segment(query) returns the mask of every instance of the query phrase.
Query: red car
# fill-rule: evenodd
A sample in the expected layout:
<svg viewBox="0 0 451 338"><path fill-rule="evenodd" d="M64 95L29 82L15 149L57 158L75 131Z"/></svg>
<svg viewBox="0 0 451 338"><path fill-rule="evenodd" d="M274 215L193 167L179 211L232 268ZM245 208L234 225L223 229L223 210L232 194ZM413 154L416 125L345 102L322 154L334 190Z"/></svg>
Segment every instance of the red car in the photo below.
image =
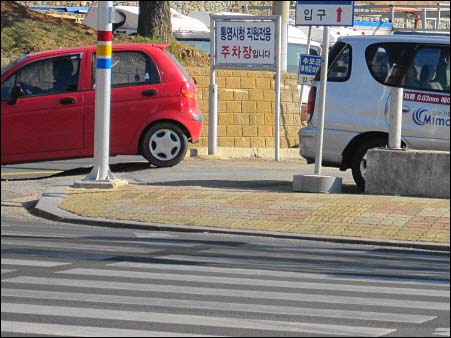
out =
<svg viewBox="0 0 451 338"><path fill-rule="evenodd" d="M93 157L94 139L96 45L40 52L23 56L1 74L1 164L87 157ZM152 164L159 167L167 167L175 165L183 159L187 151L188 141L197 142L202 128L203 116L197 107L195 83L174 57L165 50L166 45L156 45L141 43L128 43L113 45L111 99L110 156L141 154Z"/></svg>

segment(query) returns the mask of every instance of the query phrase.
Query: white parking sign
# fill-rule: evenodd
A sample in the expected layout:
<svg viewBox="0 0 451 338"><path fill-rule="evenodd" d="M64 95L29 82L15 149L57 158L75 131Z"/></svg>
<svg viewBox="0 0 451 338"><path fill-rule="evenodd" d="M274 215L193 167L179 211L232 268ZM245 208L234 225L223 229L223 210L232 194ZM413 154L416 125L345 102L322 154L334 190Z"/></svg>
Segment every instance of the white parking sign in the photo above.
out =
<svg viewBox="0 0 451 338"><path fill-rule="evenodd" d="M320 56L306 55L300 55L299 67L298 78L298 85L312 85L314 77L315 77L317 72L321 65L322 58Z"/></svg>
<svg viewBox="0 0 451 338"><path fill-rule="evenodd" d="M353 26L354 14L354 1L296 1L296 13L295 26Z"/></svg>

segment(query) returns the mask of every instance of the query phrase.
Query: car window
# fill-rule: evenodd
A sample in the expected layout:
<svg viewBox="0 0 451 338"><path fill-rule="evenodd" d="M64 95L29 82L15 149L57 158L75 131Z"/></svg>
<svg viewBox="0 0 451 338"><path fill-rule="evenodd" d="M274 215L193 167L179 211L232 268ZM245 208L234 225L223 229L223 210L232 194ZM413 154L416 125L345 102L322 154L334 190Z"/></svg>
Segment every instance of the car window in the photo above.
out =
<svg viewBox="0 0 451 338"><path fill-rule="evenodd" d="M8 78L1 86L1 100L6 100L10 95L12 89L15 84L15 81L16 77L14 73L13 75Z"/></svg>
<svg viewBox="0 0 451 338"><path fill-rule="evenodd" d="M406 66L410 59L415 49L415 44L411 43L379 43L368 46L365 51L365 56L368 69L372 76L379 82L386 85L395 86L400 86L407 70Z"/></svg>
<svg viewBox="0 0 451 338"><path fill-rule="evenodd" d="M329 60L328 81L333 82L343 82L348 80L351 74L352 60L352 48L350 45L343 42L336 42L329 52ZM321 68L320 66L315 77L315 81L320 81L321 75Z"/></svg>
<svg viewBox="0 0 451 338"><path fill-rule="evenodd" d="M306 51L306 45L300 44L288 44L287 49L287 70L288 72L297 73L299 68L299 59L301 54L307 54Z"/></svg>
<svg viewBox="0 0 451 338"><path fill-rule="evenodd" d="M449 70L449 47L433 45L420 45L413 43L382 43L369 46L365 52L367 64L371 74L378 81L384 84L394 86L400 86L409 89L416 89L441 92L449 92L449 78L447 75L447 67Z"/></svg>
<svg viewBox="0 0 451 338"><path fill-rule="evenodd" d="M419 47L415 52L412 62L408 67L406 71L406 75L403 83L403 87L408 88L432 91L449 92L450 85L449 78L449 48L445 48L438 46L432 46L430 47Z"/></svg>
<svg viewBox="0 0 451 338"><path fill-rule="evenodd" d="M13 86L17 86L21 88L21 97L26 97L30 96L56 94L66 92L76 91L78 87L80 59L79 55L74 55L70 56L60 57L35 62L25 66L13 74L2 86L2 100L8 97Z"/></svg>
<svg viewBox="0 0 451 338"><path fill-rule="evenodd" d="M122 51L120 52L113 52L112 56L111 83L112 87L117 87L150 84L160 83L160 77L156 66L149 56L144 53L136 51ZM93 54L93 70L92 74L93 78L93 88L95 88L96 58Z"/></svg>

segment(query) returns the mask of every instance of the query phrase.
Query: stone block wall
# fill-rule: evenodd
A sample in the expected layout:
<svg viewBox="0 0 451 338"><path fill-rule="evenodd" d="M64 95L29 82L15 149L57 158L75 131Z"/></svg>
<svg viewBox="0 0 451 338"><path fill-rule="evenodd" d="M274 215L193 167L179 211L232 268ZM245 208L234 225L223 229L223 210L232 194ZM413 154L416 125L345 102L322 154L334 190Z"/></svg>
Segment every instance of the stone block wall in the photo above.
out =
<svg viewBox="0 0 451 338"><path fill-rule="evenodd" d="M271 72L218 70L216 78L218 89L218 147L255 148L274 148L275 124L275 75ZM299 147L298 133L301 123L298 88L296 74L284 73L282 77L281 90L281 119L280 124L281 148L295 148ZM197 82L197 96L198 106L204 115L205 121L199 145L201 147L208 147L208 118L210 69L206 67L187 67L187 71Z"/></svg>

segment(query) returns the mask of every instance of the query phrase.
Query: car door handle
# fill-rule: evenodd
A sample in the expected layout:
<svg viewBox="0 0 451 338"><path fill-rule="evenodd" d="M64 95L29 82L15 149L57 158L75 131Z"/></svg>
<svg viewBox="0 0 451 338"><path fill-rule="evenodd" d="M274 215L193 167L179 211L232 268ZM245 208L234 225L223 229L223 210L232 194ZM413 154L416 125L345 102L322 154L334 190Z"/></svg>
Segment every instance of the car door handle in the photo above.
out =
<svg viewBox="0 0 451 338"><path fill-rule="evenodd" d="M149 89L151 90L146 90L141 93L145 96L155 96L157 93L157 91L153 89Z"/></svg>
<svg viewBox="0 0 451 338"><path fill-rule="evenodd" d="M411 108L409 107L403 106L402 109L402 113L410 113L411 112Z"/></svg>
<svg viewBox="0 0 451 338"><path fill-rule="evenodd" d="M64 98L60 100L60 103L64 105L74 104L75 103L75 99L73 98Z"/></svg>

